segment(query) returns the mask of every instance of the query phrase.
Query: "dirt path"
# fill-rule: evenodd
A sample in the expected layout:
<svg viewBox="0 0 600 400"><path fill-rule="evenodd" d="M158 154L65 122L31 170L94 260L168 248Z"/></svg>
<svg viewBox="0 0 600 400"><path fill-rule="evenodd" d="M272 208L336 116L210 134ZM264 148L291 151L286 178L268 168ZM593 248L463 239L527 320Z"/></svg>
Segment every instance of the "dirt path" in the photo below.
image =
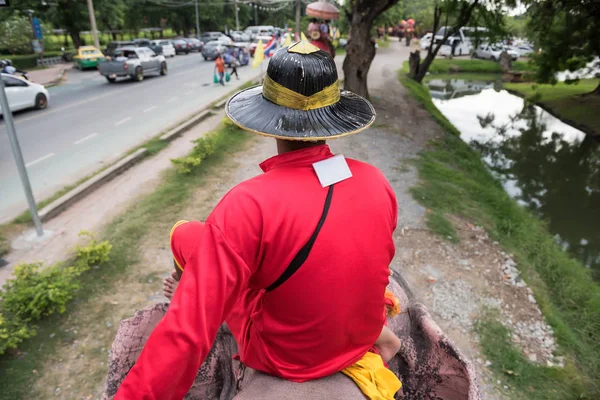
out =
<svg viewBox="0 0 600 400"><path fill-rule="evenodd" d="M502 399L508 389L491 377L477 346L477 338L473 331L473 323L482 305L499 308L505 318L524 327L516 339L531 356L541 362L548 361L554 344L544 347L544 341L551 335L528 291L520 282L511 259L478 228L458 218L452 218L461 240L456 245L430 233L424 223L427 211L416 202L409 193L410 187L416 184L418 177L412 161L425 148L427 141L441 135L442 131L425 110L412 99L396 78L396 71L409 54L407 49L394 41L389 49L380 50L369 75L372 98L378 112L377 121L371 129L358 135L329 143L334 152L370 163L380 168L389 180L398 197L399 211L398 227L395 236L398 253L391 268L406 278L417 296L429 309L436 320L469 358L473 359L482 379L482 390L486 399ZM76 340L61 346L55 358L49 360L34 388L37 398L85 399L98 397L102 390L107 352L119 321L151 302L164 301L160 293L161 279L169 273L171 258L168 243L168 224L152 226L140 247L142 262L132 266L129 274L117 283L118 293L107 293L95 301L92 309L80 310L71 315ZM173 215L172 222L181 219L205 219L218 200L235 184L260 173L258 163L275 154L275 142L257 137L248 142L246 148L221 164L211 177L195 192L181 215ZM52 368L58 363L62 368Z"/></svg>

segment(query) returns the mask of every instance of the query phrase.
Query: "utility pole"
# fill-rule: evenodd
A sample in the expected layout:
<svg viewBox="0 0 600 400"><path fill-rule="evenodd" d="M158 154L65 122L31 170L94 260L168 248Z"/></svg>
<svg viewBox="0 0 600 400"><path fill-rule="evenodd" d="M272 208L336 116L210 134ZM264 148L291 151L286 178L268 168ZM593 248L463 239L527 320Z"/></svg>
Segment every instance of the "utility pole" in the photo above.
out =
<svg viewBox="0 0 600 400"><path fill-rule="evenodd" d="M96 23L95 14L93 4L93 0L87 0L89 16L90 18L91 28L94 45L97 49L100 49L100 45L98 37L98 33Z"/></svg>
<svg viewBox="0 0 600 400"><path fill-rule="evenodd" d="M239 9L238 5L237 0L235 0L234 3L235 8L236 26L236 31L238 31L240 30L239 21Z"/></svg>
<svg viewBox="0 0 600 400"><path fill-rule="evenodd" d="M300 40L300 32L301 30L300 26L301 8L301 0L296 0L296 32L298 40Z"/></svg>
<svg viewBox="0 0 600 400"><path fill-rule="evenodd" d="M255 3L254 7L255 17L255 25L258 25L257 13L258 7Z"/></svg>
<svg viewBox="0 0 600 400"><path fill-rule="evenodd" d="M199 40L200 34L199 20L198 5L198 0L195 0L195 8L196 26L196 38L198 38Z"/></svg>
<svg viewBox="0 0 600 400"><path fill-rule="evenodd" d="M40 218L37 212L36 206L24 161L16 133L12 117L12 113L9 107L4 85L3 79L0 79L0 107L2 108L6 129L11 146L12 151L26 196L31 216L38 236L43 236L43 230Z"/></svg>

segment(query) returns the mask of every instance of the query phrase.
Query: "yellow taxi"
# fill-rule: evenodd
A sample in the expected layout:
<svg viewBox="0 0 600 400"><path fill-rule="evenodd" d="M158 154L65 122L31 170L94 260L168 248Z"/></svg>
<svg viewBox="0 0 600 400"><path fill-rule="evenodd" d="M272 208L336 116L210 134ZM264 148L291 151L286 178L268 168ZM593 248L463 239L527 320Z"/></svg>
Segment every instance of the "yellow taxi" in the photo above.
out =
<svg viewBox="0 0 600 400"><path fill-rule="evenodd" d="M73 56L74 66L79 69L82 70L86 68L97 68L98 62L106 60L103 54L100 50L93 46L82 46L78 48L78 53L74 58Z"/></svg>

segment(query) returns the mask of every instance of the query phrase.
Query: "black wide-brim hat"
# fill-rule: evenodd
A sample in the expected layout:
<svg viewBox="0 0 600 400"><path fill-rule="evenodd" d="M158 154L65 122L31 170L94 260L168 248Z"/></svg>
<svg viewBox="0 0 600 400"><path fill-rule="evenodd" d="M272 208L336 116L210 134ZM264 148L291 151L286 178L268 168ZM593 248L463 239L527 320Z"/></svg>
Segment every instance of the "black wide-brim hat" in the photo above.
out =
<svg viewBox="0 0 600 400"><path fill-rule="evenodd" d="M265 80L263 85L247 89L239 92L229 99L226 106L226 114L237 126L254 133L279 139L312 141L332 139L357 133L367 128L374 122L376 114L370 102L360 96L348 91L340 90L335 62L328 53L305 41L301 41L279 50L274 54L269 63Z"/></svg>

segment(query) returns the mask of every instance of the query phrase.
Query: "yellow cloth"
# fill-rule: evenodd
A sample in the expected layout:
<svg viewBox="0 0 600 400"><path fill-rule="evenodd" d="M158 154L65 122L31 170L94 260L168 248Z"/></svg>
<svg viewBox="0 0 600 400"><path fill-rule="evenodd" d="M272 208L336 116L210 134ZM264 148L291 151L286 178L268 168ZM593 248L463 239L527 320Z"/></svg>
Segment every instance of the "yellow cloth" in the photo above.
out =
<svg viewBox="0 0 600 400"><path fill-rule="evenodd" d="M308 40L305 34L303 33L305 32L301 32L300 37L301 35L301 41L306 41Z"/></svg>
<svg viewBox="0 0 600 400"><path fill-rule="evenodd" d="M367 352L360 361L340 371L351 378L357 385L368 399L373 400L393 400L396 393L402 386L402 384L392 371L385 367L381 356L371 352Z"/></svg>
<svg viewBox="0 0 600 400"><path fill-rule="evenodd" d="M310 96L305 96L299 93L293 91L277 83L267 76L264 81L262 93L263 97L278 105L293 109L304 110L310 110L325 107L337 103L340 98L340 90L338 81L318 92Z"/></svg>
<svg viewBox="0 0 600 400"><path fill-rule="evenodd" d="M285 40L283 46L286 47L290 45L292 41L291 40L291 34L286 34Z"/></svg>
<svg viewBox="0 0 600 400"><path fill-rule="evenodd" d="M257 68L261 63L264 59L264 46L261 39L259 41L256 48L254 53L254 57L252 65L253 68Z"/></svg>

